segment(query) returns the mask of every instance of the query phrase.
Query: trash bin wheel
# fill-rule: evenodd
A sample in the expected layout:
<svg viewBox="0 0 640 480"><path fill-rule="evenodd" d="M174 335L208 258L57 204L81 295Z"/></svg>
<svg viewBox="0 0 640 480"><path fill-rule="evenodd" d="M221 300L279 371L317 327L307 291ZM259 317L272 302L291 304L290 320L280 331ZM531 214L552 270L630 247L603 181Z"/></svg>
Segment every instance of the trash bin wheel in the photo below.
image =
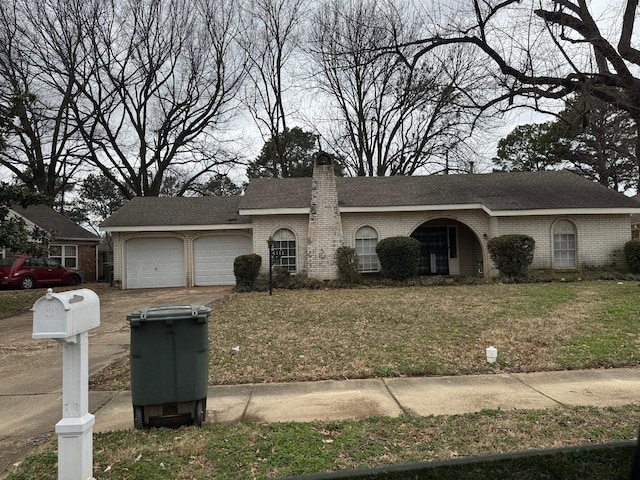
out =
<svg viewBox="0 0 640 480"><path fill-rule="evenodd" d="M144 421L144 410L142 406L134 406L134 428L138 430L141 430L145 428Z"/></svg>
<svg viewBox="0 0 640 480"><path fill-rule="evenodd" d="M197 427L201 427L205 419L206 415L206 399L196 400L195 408L194 423Z"/></svg>

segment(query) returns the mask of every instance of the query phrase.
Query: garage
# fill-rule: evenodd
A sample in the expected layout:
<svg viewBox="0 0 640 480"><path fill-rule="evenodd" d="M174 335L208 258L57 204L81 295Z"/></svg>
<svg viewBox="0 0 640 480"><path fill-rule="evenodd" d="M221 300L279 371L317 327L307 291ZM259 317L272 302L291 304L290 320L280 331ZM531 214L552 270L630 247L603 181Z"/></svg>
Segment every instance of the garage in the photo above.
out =
<svg viewBox="0 0 640 480"><path fill-rule="evenodd" d="M248 254L252 252L252 240L246 236L236 235L215 235L199 237L194 242L194 282L196 286L225 285L235 285L235 277L233 271L233 267L234 261L237 256Z"/></svg>
<svg viewBox="0 0 640 480"><path fill-rule="evenodd" d="M135 238L126 242L126 288L140 288L179 287L186 287L184 265L184 245L182 240L177 238Z"/></svg>

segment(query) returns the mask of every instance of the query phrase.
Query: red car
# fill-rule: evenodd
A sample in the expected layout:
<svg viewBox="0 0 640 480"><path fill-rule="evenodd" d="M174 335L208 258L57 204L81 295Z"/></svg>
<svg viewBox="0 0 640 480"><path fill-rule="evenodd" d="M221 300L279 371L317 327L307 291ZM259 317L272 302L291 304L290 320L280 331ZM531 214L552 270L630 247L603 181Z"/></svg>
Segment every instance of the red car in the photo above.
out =
<svg viewBox="0 0 640 480"><path fill-rule="evenodd" d="M23 289L29 289L43 285L77 285L81 283L81 277L79 272L64 267L54 260L46 258L35 258L24 256L11 256L0 260L0 285L7 286L19 287Z"/></svg>

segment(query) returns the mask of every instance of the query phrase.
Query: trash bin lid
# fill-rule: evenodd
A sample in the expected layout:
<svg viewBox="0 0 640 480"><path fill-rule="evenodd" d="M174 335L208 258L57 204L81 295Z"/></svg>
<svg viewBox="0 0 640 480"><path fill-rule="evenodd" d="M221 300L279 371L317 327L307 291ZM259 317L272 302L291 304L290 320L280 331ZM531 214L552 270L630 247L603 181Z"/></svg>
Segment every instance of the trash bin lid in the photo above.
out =
<svg viewBox="0 0 640 480"><path fill-rule="evenodd" d="M141 308L127 315L127 320L131 322L131 326L137 326L140 322L153 321L162 321L170 323L176 321L194 319L199 323L203 323L207 322L211 311L209 308L203 305L158 305Z"/></svg>

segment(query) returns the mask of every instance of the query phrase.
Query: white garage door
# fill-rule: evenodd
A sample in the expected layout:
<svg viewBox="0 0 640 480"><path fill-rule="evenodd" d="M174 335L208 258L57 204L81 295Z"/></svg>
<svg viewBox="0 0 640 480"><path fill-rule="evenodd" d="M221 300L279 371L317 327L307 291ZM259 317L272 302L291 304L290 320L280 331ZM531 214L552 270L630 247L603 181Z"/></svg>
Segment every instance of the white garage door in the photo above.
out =
<svg viewBox="0 0 640 480"><path fill-rule="evenodd" d="M216 285L235 285L235 277L233 271L234 260L238 256L251 253L252 249L252 241L248 237L237 236L207 236L198 238L194 242L194 273L195 285L199 286Z"/></svg>
<svg viewBox="0 0 640 480"><path fill-rule="evenodd" d="M184 248L182 240L175 238L140 238L127 241L126 248L126 270L127 288L181 287L185 286L184 259Z"/></svg>

